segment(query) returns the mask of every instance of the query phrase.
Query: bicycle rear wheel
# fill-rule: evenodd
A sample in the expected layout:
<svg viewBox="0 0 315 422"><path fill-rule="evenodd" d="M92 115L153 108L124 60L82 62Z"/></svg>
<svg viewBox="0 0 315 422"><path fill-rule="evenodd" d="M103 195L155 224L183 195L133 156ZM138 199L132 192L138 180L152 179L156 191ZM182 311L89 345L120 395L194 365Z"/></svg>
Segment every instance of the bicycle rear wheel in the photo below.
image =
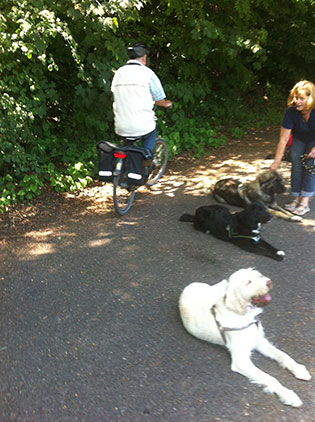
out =
<svg viewBox="0 0 315 422"><path fill-rule="evenodd" d="M120 173L118 176L114 176L113 185L113 196L114 206L117 213L122 216L128 212L132 205L135 195L135 190L134 186L131 186L126 182L124 173Z"/></svg>
<svg viewBox="0 0 315 422"><path fill-rule="evenodd" d="M164 139L158 137L155 143L153 154L152 166L153 168L148 179L146 183L147 186L151 186L159 180L163 175L166 169L168 158L168 146Z"/></svg>

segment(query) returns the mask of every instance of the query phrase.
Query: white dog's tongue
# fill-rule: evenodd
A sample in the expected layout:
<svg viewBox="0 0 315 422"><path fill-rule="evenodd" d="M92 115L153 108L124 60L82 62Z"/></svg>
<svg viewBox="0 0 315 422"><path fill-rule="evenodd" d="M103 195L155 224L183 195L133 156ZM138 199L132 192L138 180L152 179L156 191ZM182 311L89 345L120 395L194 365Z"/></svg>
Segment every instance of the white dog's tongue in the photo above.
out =
<svg viewBox="0 0 315 422"><path fill-rule="evenodd" d="M263 303L265 304L270 302L271 300L271 296L268 292L265 296L261 296L253 298L252 302L256 304L263 304Z"/></svg>

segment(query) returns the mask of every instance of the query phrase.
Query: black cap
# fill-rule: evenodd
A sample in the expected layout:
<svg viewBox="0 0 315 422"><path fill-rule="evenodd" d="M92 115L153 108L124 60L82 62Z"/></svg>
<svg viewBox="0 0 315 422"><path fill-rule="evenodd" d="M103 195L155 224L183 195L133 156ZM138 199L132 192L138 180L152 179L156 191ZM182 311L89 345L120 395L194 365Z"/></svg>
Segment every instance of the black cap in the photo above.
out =
<svg viewBox="0 0 315 422"><path fill-rule="evenodd" d="M132 59L143 57L144 55L148 55L150 53L148 48L145 43L141 42L138 42L134 44L130 46L129 46L127 50L129 58Z"/></svg>

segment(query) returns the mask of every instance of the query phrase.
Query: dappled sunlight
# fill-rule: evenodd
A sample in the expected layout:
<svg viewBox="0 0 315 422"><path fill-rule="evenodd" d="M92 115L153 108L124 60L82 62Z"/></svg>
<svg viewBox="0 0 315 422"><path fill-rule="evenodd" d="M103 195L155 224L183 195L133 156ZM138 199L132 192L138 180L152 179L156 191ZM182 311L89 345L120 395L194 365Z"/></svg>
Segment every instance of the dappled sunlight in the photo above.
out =
<svg viewBox="0 0 315 422"><path fill-rule="evenodd" d="M57 253L60 250L73 247L77 237L77 232L70 232L59 229L49 229L40 231L34 230L26 233L22 238L28 239L28 249L27 253L20 257L22 261L26 261L35 257ZM94 238L82 246L92 248L102 247L105 245L109 245L112 241L112 233L101 232Z"/></svg>
<svg viewBox="0 0 315 422"><path fill-rule="evenodd" d="M122 226L132 226L136 223L133 221L121 219L119 218L116 223L116 225L117 227Z"/></svg>
<svg viewBox="0 0 315 422"><path fill-rule="evenodd" d="M42 231L35 230L28 232L23 236L29 240L28 254L21 257L21 260L26 260L35 256L47 255L55 253L58 249L58 243L63 239L63 245L67 246L71 245L72 241L71 239L77 235L74 233L70 233L52 229L48 229L46 230L40 230Z"/></svg>
<svg viewBox="0 0 315 422"><path fill-rule="evenodd" d="M189 175L189 168L184 174L177 171L171 171L156 184L149 189L143 187L139 188L139 192L149 191L153 195L159 195L163 194L169 197L174 197L177 191L180 190L187 195L198 196L210 193L212 187L220 178L233 177L245 181L256 179L258 173L269 168L271 161L269 160L257 159L250 162L238 161L229 159L221 162L209 161L209 166L202 165L198 166L192 166L193 173ZM279 172L285 177L287 177L289 168L285 162ZM215 158L211 156L212 160Z"/></svg>
<svg viewBox="0 0 315 422"><path fill-rule="evenodd" d="M111 243L111 239L95 239L88 242L87 246L91 248L99 247L110 244Z"/></svg>
<svg viewBox="0 0 315 422"><path fill-rule="evenodd" d="M86 207L81 211L81 215L85 215L92 211L98 214L107 214L114 210L113 203L113 183L104 183L98 182L91 186L89 186L76 194L76 198L86 200Z"/></svg>
<svg viewBox="0 0 315 422"><path fill-rule="evenodd" d="M29 259L28 258L36 256L40 256L55 253L56 251L55 245L48 243L37 242L36 244L30 244L28 254L30 255L24 255L21 257L21 261L25 261Z"/></svg>
<svg viewBox="0 0 315 422"><path fill-rule="evenodd" d="M48 230L36 231L34 230L29 232L24 235L26 237L40 239L48 239L52 237L55 238L61 238L61 236L66 237L74 237L75 233L64 232L59 230L50 229L46 229Z"/></svg>
<svg viewBox="0 0 315 422"><path fill-rule="evenodd" d="M174 197L176 192L180 187L184 185L184 181L180 180L179 181L177 176L174 177L170 176L167 177L165 176L157 183L148 189L151 194L154 195L159 195L163 194L169 197Z"/></svg>
<svg viewBox="0 0 315 422"><path fill-rule="evenodd" d="M306 216L302 221L303 226L305 226L313 228L315 232L315 218L311 218L308 216Z"/></svg>

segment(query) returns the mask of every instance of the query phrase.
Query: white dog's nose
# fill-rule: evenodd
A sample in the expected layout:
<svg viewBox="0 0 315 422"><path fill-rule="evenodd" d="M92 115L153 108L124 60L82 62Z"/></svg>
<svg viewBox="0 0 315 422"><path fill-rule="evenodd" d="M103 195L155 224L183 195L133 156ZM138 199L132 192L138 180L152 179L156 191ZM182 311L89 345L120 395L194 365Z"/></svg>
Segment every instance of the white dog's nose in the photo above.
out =
<svg viewBox="0 0 315 422"><path fill-rule="evenodd" d="M272 281L270 280L268 280L267 283L266 282L268 288L271 289L272 287Z"/></svg>

